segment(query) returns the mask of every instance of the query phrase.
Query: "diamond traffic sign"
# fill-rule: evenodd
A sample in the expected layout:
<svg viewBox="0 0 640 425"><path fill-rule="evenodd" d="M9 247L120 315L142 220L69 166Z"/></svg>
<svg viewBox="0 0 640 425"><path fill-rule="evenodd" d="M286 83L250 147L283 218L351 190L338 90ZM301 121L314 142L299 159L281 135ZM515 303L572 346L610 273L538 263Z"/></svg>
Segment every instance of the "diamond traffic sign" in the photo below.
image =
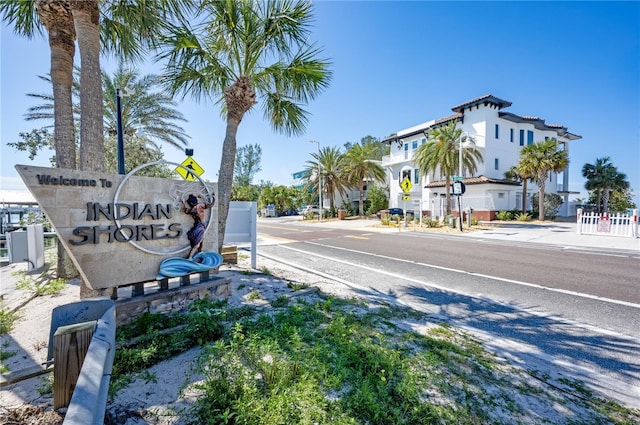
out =
<svg viewBox="0 0 640 425"><path fill-rule="evenodd" d="M411 189L413 185L412 184L409 178L404 178L400 185L403 191L406 193L410 192Z"/></svg>
<svg viewBox="0 0 640 425"><path fill-rule="evenodd" d="M191 157L188 157L180 164L184 167L176 167L175 170L177 172L186 180L191 181L195 181L198 177L204 173L204 169Z"/></svg>

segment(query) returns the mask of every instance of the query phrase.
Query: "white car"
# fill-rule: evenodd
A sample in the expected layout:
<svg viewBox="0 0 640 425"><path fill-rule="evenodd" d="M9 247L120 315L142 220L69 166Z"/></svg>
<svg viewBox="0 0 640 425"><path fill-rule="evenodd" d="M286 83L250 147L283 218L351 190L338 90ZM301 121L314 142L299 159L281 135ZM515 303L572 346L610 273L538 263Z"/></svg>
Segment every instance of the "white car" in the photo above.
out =
<svg viewBox="0 0 640 425"><path fill-rule="evenodd" d="M318 205L306 205L302 211L303 216L304 215L308 213L319 214L319 212L320 210ZM328 208L324 206L323 205L323 210L328 211Z"/></svg>

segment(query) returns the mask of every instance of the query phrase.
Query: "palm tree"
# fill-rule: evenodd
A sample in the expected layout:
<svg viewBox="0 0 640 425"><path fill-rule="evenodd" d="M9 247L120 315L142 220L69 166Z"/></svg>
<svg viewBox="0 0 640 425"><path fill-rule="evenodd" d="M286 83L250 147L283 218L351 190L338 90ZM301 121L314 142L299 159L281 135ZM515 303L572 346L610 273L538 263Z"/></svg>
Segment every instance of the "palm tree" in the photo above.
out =
<svg viewBox="0 0 640 425"><path fill-rule="evenodd" d="M539 193L538 202L539 220L544 221L544 202L545 184L549 173L553 172L557 173L565 169L569 162L568 156L566 150L559 150L557 141L554 137L550 139L523 147L520 153L520 159L518 164L518 168L530 171L537 184Z"/></svg>
<svg viewBox="0 0 640 425"><path fill-rule="evenodd" d="M527 213L526 203L527 205L527 187L528 183L532 178L533 174L530 170L526 170L523 166L521 167L516 165L509 168L505 173L505 178L511 180L517 181L523 183L522 201L522 205L521 209L523 214Z"/></svg>
<svg viewBox="0 0 640 425"><path fill-rule="evenodd" d="M81 62L81 106L80 169L104 170L104 166L103 97L102 90L100 60L101 47L116 54L121 58L135 60L143 57L146 49L153 46L166 20L176 17L182 20L184 10L189 10L192 4L192 0L167 0L148 2L125 2L118 0L103 1L93 0L68 0L76 28ZM101 19L104 25L100 24Z"/></svg>
<svg viewBox="0 0 640 425"><path fill-rule="evenodd" d="M418 167L420 175L426 175L430 174L434 175L439 172L441 178L444 174L445 180L447 215L451 214L450 188L451 184L451 177L458 172L459 163L460 145L461 137L463 144L466 140L461 129L456 128L456 122L452 121L447 124L436 128L429 133L429 141L419 146L414 155L414 162ZM466 168L472 176L476 171L477 167L477 161L482 161L482 154L478 151L474 149L462 149L463 167L462 174Z"/></svg>
<svg viewBox="0 0 640 425"><path fill-rule="evenodd" d="M355 144L344 154L344 174L346 181L359 188L359 215L364 217L364 187L365 181L372 181L385 182L385 172L381 165L373 159L379 147L379 143L371 142L364 144Z"/></svg>
<svg viewBox="0 0 640 425"><path fill-rule="evenodd" d="M344 157L339 148L333 147L323 147L319 153L311 153L314 160L306 162L307 166L305 170L307 175L306 190L315 192L319 196L318 188L320 187L319 176L322 180L322 193L328 195L330 204L329 207L332 212L335 207L335 193L345 194L347 189L347 183L344 177ZM320 174L316 171L320 168Z"/></svg>
<svg viewBox="0 0 640 425"><path fill-rule="evenodd" d="M34 1L14 1L0 2L0 10L4 22L12 23L17 34L30 38L37 33L42 33L41 24L47 29L51 54L51 68L50 73L53 86L53 99L55 107L54 126L54 140L56 156L56 167L62 168L76 169L75 131L73 120L71 91L72 85L73 58L75 53L75 41L76 35L72 15L64 1L44 0ZM59 277L66 278L72 278L77 274L62 244L58 244L58 257L57 272Z"/></svg>
<svg viewBox="0 0 640 425"><path fill-rule="evenodd" d="M135 69L126 69L120 66L112 77L103 73L104 111L104 126L106 135L117 135L117 115L115 95L117 87L122 88L125 94L121 101L123 134L125 138L136 133L141 133L145 139L157 146L158 141L180 149L188 144L188 136L183 128L175 122L187 122L183 114L177 109L177 105L172 98L163 93L156 90L161 84L160 79L157 75L149 74L141 77ZM129 97L127 92L132 93Z"/></svg>
<svg viewBox="0 0 640 425"><path fill-rule="evenodd" d="M330 82L329 62L318 58L319 50L308 44L309 26L312 20L311 2L287 1L258 2L251 0L203 1L195 21L203 23L193 28L187 25L174 29L173 34L163 39L166 50L158 59L167 59L165 81L172 94L192 95L195 99L214 98L219 102L227 123L222 152L218 186L219 212L219 249L224 238L233 178L237 130L245 114L261 99L265 117L270 121L274 129L289 135L301 135L307 121L307 112L301 107L317 96Z"/></svg>
<svg viewBox="0 0 640 425"><path fill-rule="evenodd" d="M182 128L175 122L187 122L182 113L178 110L175 102L165 94L157 91L160 86L159 77L151 74L140 77L137 71L130 69L126 71L120 66L111 77L107 73L102 73L103 89L103 127L105 136L116 136L117 116L115 97L115 87L123 87L125 92L130 92L136 95L122 97L122 122L125 141L125 148L131 138L135 135L143 139L149 145L155 149L159 149L158 143L165 143L180 149L188 144L188 136ZM52 120L55 112L51 94L42 94L28 93L27 95L43 102L28 109L25 119L31 121ZM79 103L80 95L79 71L76 67L72 92L74 101L73 106L76 124L80 125L80 107ZM39 76L42 80L50 82L49 77Z"/></svg>
<svg viewBox="0 0 640 425"><path fill-rule="evenodd" d="M597 213L608 213L608 204L611 191L621 190L625 190L629 188L629 184L624 173L618 172L617 168L610 161L610 157L597 158L595 164L584 164L582 171L582 176L588 179L585 184L585 188L590 191L595 191L597 199Z"/></svg>

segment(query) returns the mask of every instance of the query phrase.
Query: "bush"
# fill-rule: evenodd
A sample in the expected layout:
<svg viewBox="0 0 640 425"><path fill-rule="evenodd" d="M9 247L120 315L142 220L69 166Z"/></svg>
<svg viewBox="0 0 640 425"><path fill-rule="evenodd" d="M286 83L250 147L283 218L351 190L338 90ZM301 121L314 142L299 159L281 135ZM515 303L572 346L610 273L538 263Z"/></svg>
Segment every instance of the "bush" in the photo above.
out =
<svg viewBox="0 0 640 425"><path fill-rule="evenodd" d="M545 193L544 198L544 218L547 219L552 220L556 218L560 207L563 203L563 199L560 195L553 193ZM538 205L539 203L539 194L535 193L532 197L532 202L534 209L533 213L535 217L539 215Z"/></svg>
<svg viewBox="0 0 640 425"><path fill-rule="evenodd" d="M520 222L526 222L531 220L531 216L527 213L521 213L516 216L516 220Z"/></svg>
<svg viewBox="0 0 640 425"><path fill-rule="evenodd" d="M479 224L479 222L477 218L472 216L471 219L471 225L474 226Z"/></svg>
<svg viewBox="0 0 640 425"><path fill-rule="evenodd" d="M496 215L497 219L503 221L509 221L513 219L513 216L511 212L509 211L499 211Z"/></svg>
<svg viewBox="0 0 640 425"><path fill-rule="evenodd" d="M423 219L423 225L424 225L429 228L435 228L440 227L440 222L437 218L433 218L426 216L424 216Z"/></svg>

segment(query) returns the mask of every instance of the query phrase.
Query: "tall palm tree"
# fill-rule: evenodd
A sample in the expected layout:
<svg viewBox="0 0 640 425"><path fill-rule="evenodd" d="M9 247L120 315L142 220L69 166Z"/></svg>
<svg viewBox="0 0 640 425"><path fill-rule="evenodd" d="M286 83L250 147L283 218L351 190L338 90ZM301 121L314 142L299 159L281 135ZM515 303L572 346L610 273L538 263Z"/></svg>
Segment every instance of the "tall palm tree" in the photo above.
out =
<svg viewBox="0 0 640 425"><path fill-rule="evenodd" d="M121 99L121 114L123 133L125 137L138 133L149 142L157 145L158 141L180 149L187 145L189 137L177 122L186 122L184 115L177 109L177 105L172 98L158 90L161 85L159 76L152 74L140 76L138 71L119 66L114 75L103 74L104 110L104 123L105 135L117 135L117 113L115 96L117 87L121 87L124 94Z"/></svg>
<svg viewBox="0 0 640 425"><path fill-rule="evenodd" d="M590 191L595 191L597 199L597 213L608 213L608 204L611 191L624 190L629 188L629 184L626 178L626 174L619 172L615 166L610 161L610 157L597 158L595 164L584 164L582 171L582 176L588 179L585 184L585 188Z"/></svg>
<svg viewBox="0 0 640 425"><path fill-rule="evenodd" d="M520 164L510 167L505 173L505 178L511 180L517 181L523 183L522 200L522 205L521 210L523 214L527 213L526 203L527 204L527 191L528 182L532 179L533 175L532 171L525 169L524 164Z"/></svg>
<svg viewBox="0 0 640 425"><path fill-rule="evenodd" d="M566 150L559 150L559 146L555 137L550 139L523 147L520 153L520 159L517 167L526 170L530 170L532 176L537 183L539 195L538 203L539 219L540 221L544 220L544 202L545 184L550 172L557 173L565 169L569 162L568 155Z"/></svg>
<svg viewBox="0 0 640 425"><path fill-rule="evenodd" d="M377 161L373 159L378 151L379 143L371 142L363 144L354 144L344 155L344 175L348 183L359 188L359 215L364 217L364 187L365 181L385 182L385 171Z"/></svg>
<svg viewBox="0 0 640 425"><path fill-rule="evenodd" d="M42 33L41 24L45 27L47 31L51 53L51 68L50 73L53 84L53 99L55 107L54 126L54 138L56 157L56 167L62 168L76 169L75 130L73 120L71 90L72 86L73 59L75 52L75 42L76 36L72 14L65 1L47 0L36 1L12 1L0 2L0 10L4 22L8 22L14 25L14 31L18 34L30 38L37 33ZM57 272L59 277L66 278L72 278L77 274L62 244L58 244L58 257Z"/></svg>
<svg viewBox="0 0 640 425"><path fill-rule="evenodd" d="M467 140L463 135L462 130L456 127L456 121L450 121L449 123L431 130L428 142L419 146L414 155L414 162L418 167L420 175L426 175L439 173L440 177L445 176L446 203L447 205L447 215L451 214L451 195L450 191L451 181L451 177L458 172L460 148L460 139L463 143ZM482 161L482 154L478 151L474 149L462 149L463 175L466 168L472 176L477 171L477 161Z"/></svg>
<svg viewBox="0 0 640 425"><path fill-rule="evenodd" d="M68 2L72 13L77 34L81 66L80 87L80 108L81 112L80 131L80 153L79 170L104 171L104 159L103 110L100 59L100 35L99 22L100 12L97 0L69 0Z"/></svg>
<svg viewBox="0 0 640 425"><path fill-rule="evenodd" d="M193 0L176 0L142 1L133 2L117 0L68 0L76 26L81 65L81 127L80 169L104 170L103 100L101 79L100 54L102 50L113 53L120 58L135 61L144 57L146 51L154 46L166 24L173 19L182 20L193 4Z"/></svg>
<svg viewBox="0 0 640 425"><path fill-rule="evenodd" d="M318 190L321 185L323 194L328 196L331 210L335 209L335 193L345 194L347 189L347 183L344 177L344 157L339 148L333 147L324 147L318 152L312 153L313 160L306 162L307 166L305 170L307 175L306 190L315 192L320 197ZM323 179L320 186L319 178ZM316 171L320 168L320 174Z"/></svg>
<svg viewBox="0 0 640 425"><path fill-rule="evenodd" d="M165 143L180 149L188 144L188 136L183 128L175 122L187 122L184 116L177 108L177 104L167 95L158 91L160 87L159 77L153 74L140 76L136 70L130 69L126 70L119 66L112 76L102 73L103 96L103 127L105 136L117 136L117 114L115 98L115 87L122 87L124 92L132 93L132 96L123 96L121 114L125 144L125 148L132 136L137 135L154 148L159 149L159 143ZM55 111L51 94L33 93L26 94L44 103L30 107L24 118L29 121L49 121L53 119ZM73 108L76 125L80 125L80 92L79 71L77 66L74 73L73 96ZM47 82L51 81L47 76L38 77Z"/></svg>
<svg viewBox="0 0 640 425"><path fill-rule="evenodd" d="M265 118L271 122L273 128L288 135L299 135L304 131L308 113L301 107L316 97L330 82L329 62L318 58L319 50L308 43L312 13L311 3L289 0L267 2L250 0L204 0L199 10L200 14L194 21L203 23L194 27L186 25L174 29L173 34L163 39L166 51L157 58L167 60L165 80L171 92L192 96L196 99L213 98L219 102L227 123L222 152L218 186L219 212L219 249L223 242L233 179L237 129L245 115L261 98Z"/></svg>

